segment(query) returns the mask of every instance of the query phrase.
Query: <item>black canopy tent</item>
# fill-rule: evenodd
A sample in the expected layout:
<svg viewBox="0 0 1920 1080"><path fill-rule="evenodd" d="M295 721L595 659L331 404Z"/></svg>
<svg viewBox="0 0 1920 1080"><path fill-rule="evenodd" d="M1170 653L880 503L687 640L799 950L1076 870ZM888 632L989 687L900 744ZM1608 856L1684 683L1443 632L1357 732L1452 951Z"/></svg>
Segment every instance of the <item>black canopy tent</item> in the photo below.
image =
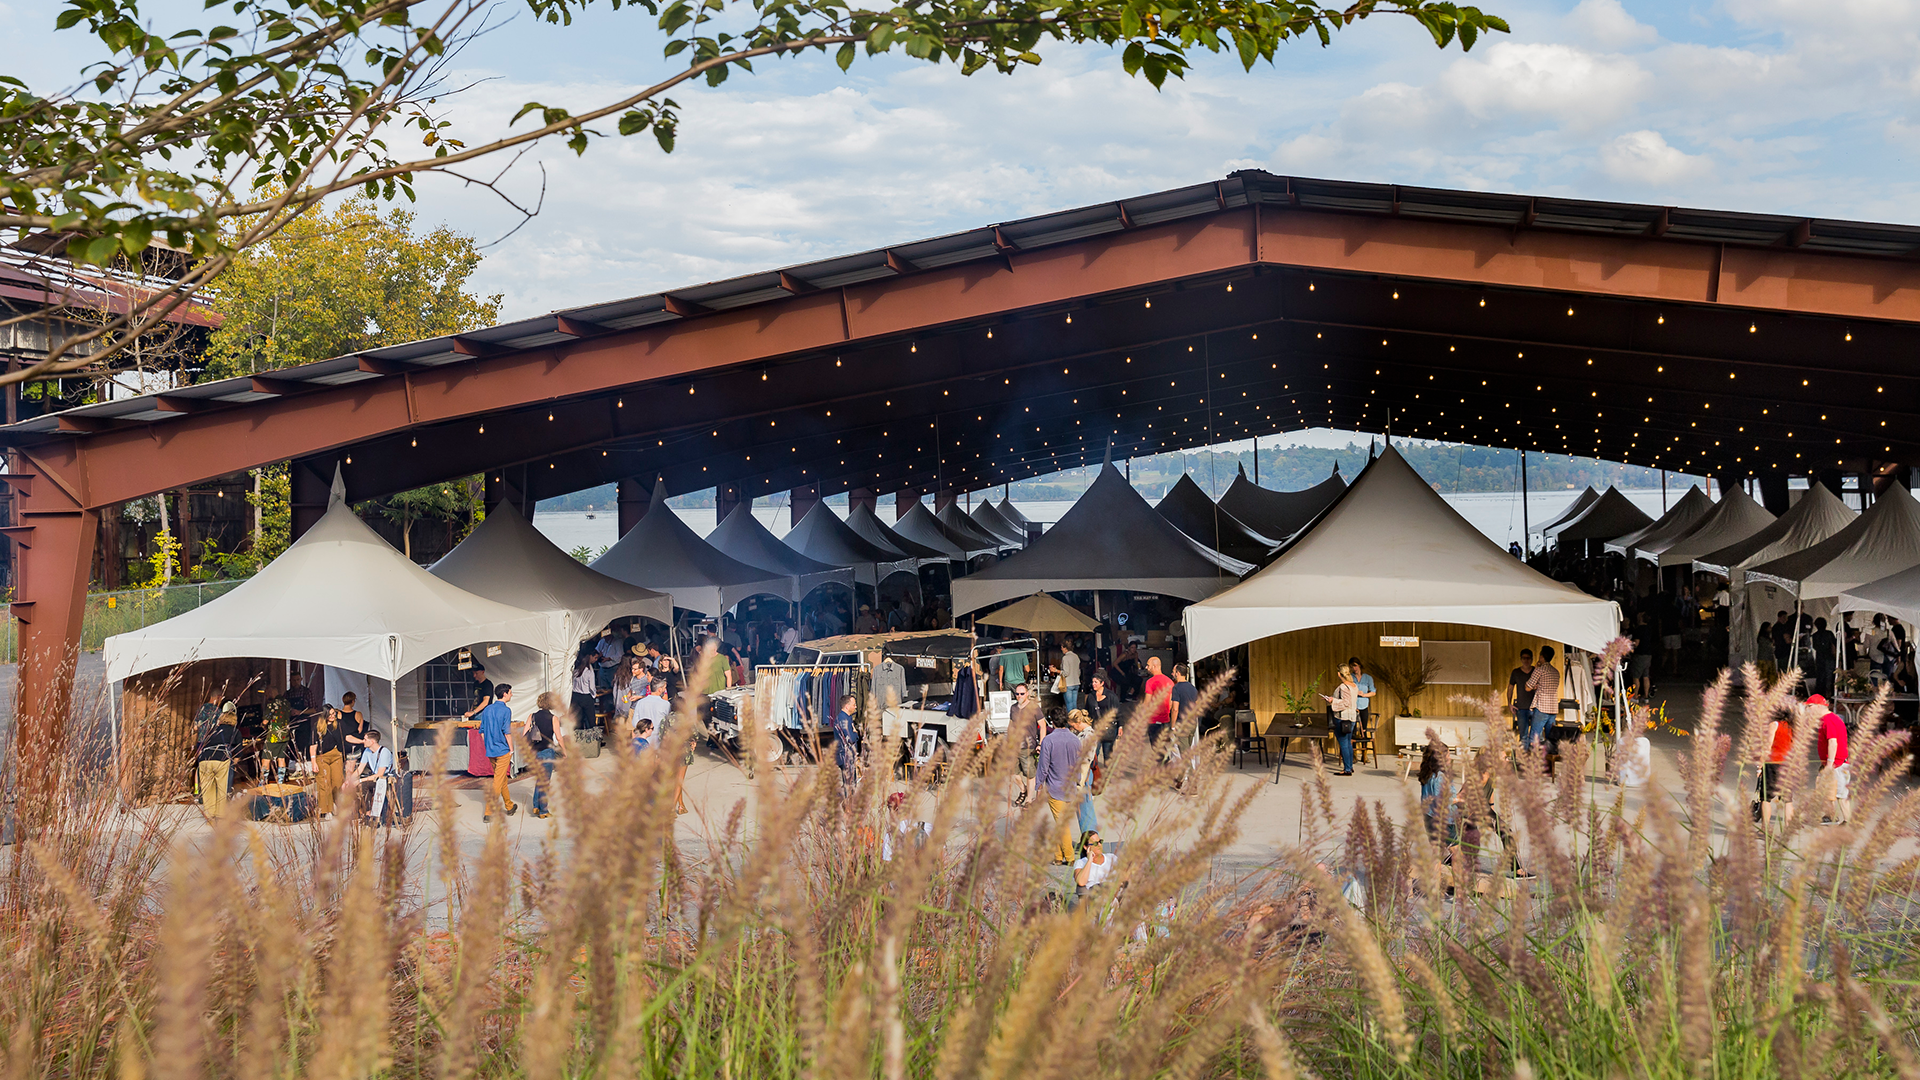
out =
<svg viewBox="0 0 1920 1080"><path fill-rule="evenodd" d="M1569 506L1553 519L1539 526L1538 531L1544 535L1581 514L1599 498L1599 494L1590 484Z"/></svg>
<svg viewBox="0 0 1920 1080"><path fill-rule="evenodd" d="M668 505L664 483L656 483L650 506L639 522L591 564L593 569L618 580L671 595L676 606L716 617L750 595L765 594L791 600L797 586L791 576L748 564L723 553L691 530Z"/></svg>
<svg viewBox="0 0 1920 1080"><path fill-rule="evenodd" d="M1156 511L1190 537L1227 556L1255 565L1263 564L1279 544L1256 533L1214 502L1189 475L1183 474L1155 507Z"/></svg>
<svg viewBox="0 0 1920 1080"><path fill-rule="evenodd" d="M953 583L955 615L1044 591L1093 590L1131 590L1198 600L1236 582L1252 565L1218 553L1188 536L1155 511L1109 462L1070 510L1031 546Z"/></svg>
<svg viewBox="0 0 1920 1080"><path fill-rule="evenodd" d="M815 504L792 527L783 539L786 545L810 559L831 565L851 567L877 588L878 582L894 573L914 571L914 559L870 542L852 529L823 501Z"/></svg>
<svg viewBox="0 0 1920 1080"><path fill-rule="evenodd" d="M1608 541L1646 527L1654 520L1635 505L1615 487L1611 486L1580 514L1545 531L1556 536L1562 545L1570 541Z"/></svg>
<svg viewBox="0 0 1920 1080"><path fill-rule="evenodd" d="M797 582L796 594L788 598L797 601L821 586L837 583L852 587L855 572L848 566L838 566L811 558L783 543L754 516L750 500L736 505L707 537L707 542L722 552L742 562L793 577Z"/></svg>
<svg viewBox="0 0 1920 1080"><path fill-rule="evenodd" d="M1248 479L1243 466L1218 502L1219 506L1257 535L1283 543L1315 519L1345 491L1347 485L1336 469L1326 480L1307 488L1295 491L1279 491L1259 486Z"/></svg>
<svg viewBox="0 0 1920 1080"><path fill-rule="evenodd" d="M1022 529L1023 531L1035 523L1018 510L1008 497L1003 497L997 508L1002 516Z"/></svg>

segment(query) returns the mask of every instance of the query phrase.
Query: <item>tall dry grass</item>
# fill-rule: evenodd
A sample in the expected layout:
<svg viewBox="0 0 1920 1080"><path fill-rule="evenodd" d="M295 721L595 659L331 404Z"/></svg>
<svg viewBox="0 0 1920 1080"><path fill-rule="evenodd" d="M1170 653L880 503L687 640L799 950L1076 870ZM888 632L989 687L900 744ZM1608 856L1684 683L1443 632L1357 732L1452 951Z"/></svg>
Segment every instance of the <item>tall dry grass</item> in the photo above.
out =
<svg viewBox="0 0 1920 1080"><path fill-rule="evenodd" d="M1760 757L1766 720L1791 703L1771 692L1733 706L1725 682L1710 690L1677 792L1639 794L1603 782L1618 765L1573 750L1554 778L1502 736L1487 755L1449 766L1461 824L1513 837L1536 880L1513 884L1497 850L1471 869L1428 835L1411 788L1398 806L1344 800L1321 771L1307 789L1313 836L1250 876L1220 874L1258 785L1230 778L1217 740L1169 763L1157 760L1138 721L1121 729L1101 818L1123 845L1116 881L1071 912L1046 809L1009 810L1014 765L1006 741L957 754L952 781L889 808L897 783L875 767L845 786L832 766L757 771L747 797L688 834L672 812L679 748L696 725L676 722L658 750L595 764L562 760L552 833L535 854L510 848L502 827L476 837L434 812L406 830L252 826L228 819L210 833L180 827L189 809L116 810L105 770L61 767L59 814L6 855L0 928L0 1077L912 1077L1915 1076L1917 797L1892 775L1901 747L1872 720L1856 739L1854 824L1814 825L1808 723L1786 779L1802 810L1778 837L1758 837L1729 778ZM927 842L880 841L903 818L932 822Z"/></svg>

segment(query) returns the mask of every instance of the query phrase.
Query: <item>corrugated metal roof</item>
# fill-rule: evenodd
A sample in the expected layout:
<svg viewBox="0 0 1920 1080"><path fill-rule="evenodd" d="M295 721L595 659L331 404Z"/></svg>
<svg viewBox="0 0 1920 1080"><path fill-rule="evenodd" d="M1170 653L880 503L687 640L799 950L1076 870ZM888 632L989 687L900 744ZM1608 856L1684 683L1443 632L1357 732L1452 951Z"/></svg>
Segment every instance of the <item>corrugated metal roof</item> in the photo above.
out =
<svg viewBox="0 0 1920 1080"><path fill-rule="evenodd" d="M783 299L800 291L839 287L1070 242L1117 231L1261 203L1332 212L1385 215L1476 224L1761 247L1789 247L1836 254L1911 259L1920 253L1920 227L1287 177L1249 169L1212 182L1109 202L660 293L577 307L459 335L466 351L451 336L373 349L361 354L377 362L426 367L462 362L489 351L537 348L575 338L560 328L563 319L585 327L626 330ZM57 432L60 417L129 421L168 420L186 413L160 408L157 397L241 403L268 398L243 377L71 409L0 428L15 435ZM363 369L358 355L272 371L275 382L341 385L380 376Z"/></svg>

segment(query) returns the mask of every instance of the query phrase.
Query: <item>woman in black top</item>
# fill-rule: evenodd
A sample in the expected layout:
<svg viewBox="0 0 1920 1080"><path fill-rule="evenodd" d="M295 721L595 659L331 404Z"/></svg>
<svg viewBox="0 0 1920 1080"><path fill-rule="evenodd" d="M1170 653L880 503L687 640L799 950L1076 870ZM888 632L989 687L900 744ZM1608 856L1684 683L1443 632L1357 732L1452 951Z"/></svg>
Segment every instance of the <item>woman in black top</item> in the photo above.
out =
<svg viewBox="0 0 1920 1080"><path fill-rule="evenodd" d="M339 722L339 711L329 704L324 708L315 728L315 739L310 762L318 791L319 813L323 819L330 817L334 810L334 801L344 782L344 759L345 733Z"/></svg>
<svg viewBox="0 0 1920 1080"><path fill-rule="evenodd" d="M226 805L232 759L240 744L235 705L230 701L219 705L218 719L207 736L198 755L197 776L203 811L209 820L218 817Z"/></svg>
<svg viewBox="0 0 1920 1080"><path fill-rule="evenodd" d="M551 780L558 754L562 728L556 731L554 712L562 706L558 693L544 692L537 698L538 709L533 713L525 735L540 771L535 774L536 785L532 799L532 813L535 818L548 818Z"/></svg>

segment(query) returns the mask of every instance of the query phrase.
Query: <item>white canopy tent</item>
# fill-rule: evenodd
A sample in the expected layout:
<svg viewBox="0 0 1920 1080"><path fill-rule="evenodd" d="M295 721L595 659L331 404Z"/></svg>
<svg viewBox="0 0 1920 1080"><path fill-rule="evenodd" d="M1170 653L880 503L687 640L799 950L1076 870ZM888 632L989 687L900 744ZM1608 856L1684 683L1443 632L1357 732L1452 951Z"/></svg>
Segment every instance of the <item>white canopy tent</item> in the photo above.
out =
<svg viewBox="0 0 1920 1080"><path fill-rule="evenodd" d="M1743 539L1694 558L1694 569L1726 576L1733 607L1729 622L1729 664L1736 668L1753 658L1757 625L1746 579L1747 569L1820 543L1850 525L1857 515L1823 484L1816 483L1802 493L1785 514ZM1759 597L1763 604L1778 604L1778 597Z"/></svg>
<svg viewBox="0 0 1920 1080"><path fill-rule="evenodd" d="M1652 560L1676 539L1686 534L1715 507L1715 502L1696 485L1688 488L1687 492L1657 519L1643 528L1605 542L1605 550Z"/></svg>
<svg viewBox="0 0 1920 1080"><path fill-rule="evenodd" d="M637 615L671 626L673 621L673 598L600 574L559 549L514 508L504 503L494 509L465 539L429 569L434 576L475 594L530 611L551 612L560 619L559 636L551 648L538 651L516 646L505 649L501 656L483 661L491 677L530 690L564 691L568 687L569 666L579 642L618 618ZM516 716L534 711L536 693L521 693L511 702Z"/></svg>
<svg viewBox="0 0 1920 1080"><path fill-rule="evenodd" d="M1871 582L1849 588L1840 594L1836 602L1836 610L1842 612L1864 611L1887 614L1911 625L1920 625L1920 565Z"/></svg>
<svg viewBox="0 0 1920 1080"><path fill-rule="evenodd" d="M1269 565L1232 588L1188 607L1184 616L1190 657L1199 658L1266 637L1322 626L1378 622L1463 624L1512 630L1599 653L1619 634L1619 607L1543 576L1498 546L1451 508L1392 447L1388 447L1353 483L1316 524Z"/></svg>
<svg viewBox="0 0 1920 1080"><path fill-rule="evenodd" d="M1846 590L1920 564L1920 503L1896 480L1843 530L1806 549L1747 567L1747 581L1779 586L1802 602L1835 598Z"/></svg>
<svg viewBox="0 0 1920 1080"><path fill-rule="evenodd" d="M398 701L398 679L443 654L477 643L505 643L550 652L561 640L564 621L554 613L529 611L474 594L432 575L385 542L346 506L343 483L336 472L327 512L279 557L230 592L194 610L156 624L106 639L105 658L108 681L116 684L133 675L206 659L259 657L317 664L363 675L386 683L389 709Z"/></svg>

